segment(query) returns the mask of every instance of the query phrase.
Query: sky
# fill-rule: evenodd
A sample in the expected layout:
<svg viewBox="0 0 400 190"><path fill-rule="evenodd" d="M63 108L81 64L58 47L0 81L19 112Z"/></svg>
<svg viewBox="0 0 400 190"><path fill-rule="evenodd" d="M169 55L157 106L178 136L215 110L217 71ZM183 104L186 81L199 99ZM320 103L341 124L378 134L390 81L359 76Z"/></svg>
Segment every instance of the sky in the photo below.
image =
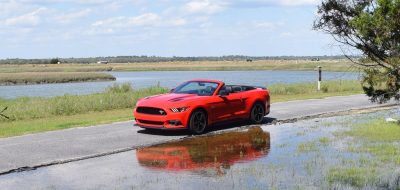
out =
<svg viewBox="0 0 400 190"><path fill-rule="evenodd" d="M260 56L302 56L335 55L340 54L331 37L325 34L311 30L320 0L238 0L234 1L220 0L93 0L0 0L0 59L11 58L55 58L137 55L158 56L212 56L235 55Z"/></svg>

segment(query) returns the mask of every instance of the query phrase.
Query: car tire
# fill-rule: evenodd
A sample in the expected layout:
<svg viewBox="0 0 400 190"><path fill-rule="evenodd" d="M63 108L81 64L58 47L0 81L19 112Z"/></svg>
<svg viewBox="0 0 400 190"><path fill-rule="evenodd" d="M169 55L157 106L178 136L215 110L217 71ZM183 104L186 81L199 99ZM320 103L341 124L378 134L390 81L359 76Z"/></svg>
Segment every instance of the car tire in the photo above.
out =
<svg viewBox="0 0 400 190"><path fill-rule="evenodd" d="M250 111L250 117L249 119L252 124L261 124L265 115L265 109L262 103L256 102L252 107Z"/></svg>
<svg viewBox="0 0 400 190"><path fill-rule="evenodd" d="M189 119L189 127L188 127L191 133L197 135L204 133L205 130L208 124L208 118L206 112L205 112L202 110L197 110L193 111Z"/></svg>

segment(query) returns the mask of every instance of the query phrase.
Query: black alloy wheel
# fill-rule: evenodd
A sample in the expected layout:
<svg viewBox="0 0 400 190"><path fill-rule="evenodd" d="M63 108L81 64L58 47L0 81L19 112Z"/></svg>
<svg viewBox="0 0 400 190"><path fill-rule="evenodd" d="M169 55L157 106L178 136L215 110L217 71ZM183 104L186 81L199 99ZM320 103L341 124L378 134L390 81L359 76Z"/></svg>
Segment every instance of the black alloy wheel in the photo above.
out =
<svg viewBox="0 0 400 190"><path fill-rule="evenodd" d="M204 111L200 110L195 110L191 115L189 121L189 130L194 134L199 135L197 134L202 134L205 130L207 126L207 115Z"/></svg>
<svg viewBox="0 0 400 190"><path fill-rule="evenodd" d="M265 115L265 112L264 107L261 103L258 103L254 104L251 110L250 117L251 124L252 123L257 124L261 124Z"/></svg>

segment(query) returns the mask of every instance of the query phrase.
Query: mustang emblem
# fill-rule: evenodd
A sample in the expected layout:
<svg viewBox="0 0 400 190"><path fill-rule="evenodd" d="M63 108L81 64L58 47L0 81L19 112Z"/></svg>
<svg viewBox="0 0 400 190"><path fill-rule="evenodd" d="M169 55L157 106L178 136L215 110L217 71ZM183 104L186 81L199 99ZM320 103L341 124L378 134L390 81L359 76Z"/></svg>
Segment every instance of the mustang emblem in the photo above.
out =
<svg viewBox="0 0 400 190"><path fill-rule="evenodd" d="M165 114L165 111L161 110L159 110L159 112L161 115Z"/></svg>

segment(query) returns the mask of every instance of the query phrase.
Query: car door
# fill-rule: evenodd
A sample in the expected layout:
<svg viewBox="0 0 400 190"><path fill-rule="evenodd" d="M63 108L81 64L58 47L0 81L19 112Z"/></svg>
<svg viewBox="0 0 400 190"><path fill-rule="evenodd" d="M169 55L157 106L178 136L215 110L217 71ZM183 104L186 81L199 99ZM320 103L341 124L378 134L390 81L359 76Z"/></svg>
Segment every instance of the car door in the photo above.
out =
<svg viewBox="0 0 400 190"><path fill-rule="evenodd" d="M222 121L231 119L236 118L242 114L243 111L244 113L245 104L242 97L242 93L238 92L234 92L233 93L231 89L227 91L232 92L228 94L229 95L223 96L215 96L215 100L211 106L212 112L214 119L214 121L219 122L217 121Z"/></svg>
<svg viewBox="0 0 400 190"><path fill-rule="evenodd" d="M218 96L214 96L213 99L214 100L210 102L209 105L211 111L210 113L212 117L214 122L218 122L226 120L230 118L231 118L230 102L228 98L226 97Z"/></svg>
<svg viewBox="0 0 400 190"><path fill-rule="evenodd" d="M244 109L244 102L242 97L242 93L240 92L232 92L234 93L230 93L227 97L228 102L229 100L229 107L226 109L229 109L231 116L231 117L235 118L241 115Z"/></svg>

